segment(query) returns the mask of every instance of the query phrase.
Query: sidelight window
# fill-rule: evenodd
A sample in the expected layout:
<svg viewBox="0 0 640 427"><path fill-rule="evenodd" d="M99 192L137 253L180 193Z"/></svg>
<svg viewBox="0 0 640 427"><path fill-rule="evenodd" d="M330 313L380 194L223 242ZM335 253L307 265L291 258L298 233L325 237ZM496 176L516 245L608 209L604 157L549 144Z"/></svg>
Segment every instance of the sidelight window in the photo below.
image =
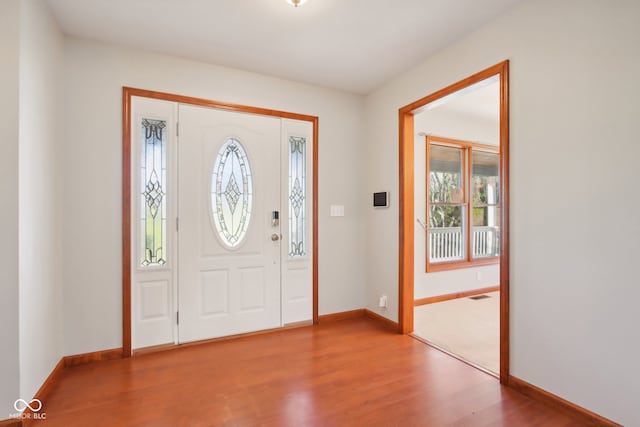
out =
<svg viewBox="0 0 640 427"><path fill-rule="evenodd" d="M141 163L140 167L141 179L140 199L141 243L141 257L140 264L145 267L166 265L167 261L165 250L167 246L167 231L166 227L167 213L166 191L167 181L167 147L166 120L155 120L144 118L141 123Z"/></svg>
<svg viewBox="0 0 640 427"><path fill-rule="evenodd" d="M306 142L306 138L291 136L289 140L290 151L289 160L289 228L290 244L289 257L301 257L306 255L306 153L307 147Z"/></svg>

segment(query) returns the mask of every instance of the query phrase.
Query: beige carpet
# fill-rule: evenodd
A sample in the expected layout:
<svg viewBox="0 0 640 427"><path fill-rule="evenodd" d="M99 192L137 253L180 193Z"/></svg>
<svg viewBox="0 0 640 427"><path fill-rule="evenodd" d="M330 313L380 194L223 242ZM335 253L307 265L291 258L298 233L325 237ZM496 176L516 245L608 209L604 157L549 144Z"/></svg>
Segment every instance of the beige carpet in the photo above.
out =
<svg viewBox="0 0 640 427"><path fill-rule="evenodd" d="M486 293L489 298L474 300L467 297L443 302L414 307L414 334L470 362L495 373L499 373L499 292Z"/></svg>

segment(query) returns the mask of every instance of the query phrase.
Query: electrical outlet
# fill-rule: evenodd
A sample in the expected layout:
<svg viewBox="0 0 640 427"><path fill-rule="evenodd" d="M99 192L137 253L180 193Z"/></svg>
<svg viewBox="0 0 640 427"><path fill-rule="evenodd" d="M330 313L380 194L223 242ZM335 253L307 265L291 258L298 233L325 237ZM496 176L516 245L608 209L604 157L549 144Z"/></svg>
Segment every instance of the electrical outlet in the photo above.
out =
<svg viewBox="0 0 640 427"><path fill-rule="evenodd" d="M382 308L386 308L387 306L387 297L386 295L382 295L379 299L379 307Z"/></svg>
<svg viewBox="0 0 640 427"><path fill-rule="evenodd" d="M344 205L331 205L330 208L330 216L333 217L344 217L345 215L344 209Z"/></svg>

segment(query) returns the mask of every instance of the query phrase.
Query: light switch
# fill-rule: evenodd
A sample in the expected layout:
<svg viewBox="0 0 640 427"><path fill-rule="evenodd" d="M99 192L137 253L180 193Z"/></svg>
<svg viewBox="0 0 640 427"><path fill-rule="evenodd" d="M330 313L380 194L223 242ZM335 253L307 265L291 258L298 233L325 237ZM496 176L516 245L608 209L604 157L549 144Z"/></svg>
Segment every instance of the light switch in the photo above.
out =
<svg viewBox="0 0 640 427"><path fill-rule="evenodd" d="M342 205L331 205L330 208L330 216L335 217L343 217L344 215L344 206Z"/></svg>

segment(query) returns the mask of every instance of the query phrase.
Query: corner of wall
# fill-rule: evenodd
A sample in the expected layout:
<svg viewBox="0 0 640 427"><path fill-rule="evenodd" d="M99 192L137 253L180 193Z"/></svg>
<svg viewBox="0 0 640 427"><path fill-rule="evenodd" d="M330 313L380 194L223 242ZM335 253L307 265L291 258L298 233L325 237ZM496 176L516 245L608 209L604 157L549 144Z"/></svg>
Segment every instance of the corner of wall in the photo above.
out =
<svg viewBox="0 0 640 427"><path fill-rule="evenodd" d="M46 2L29 0L21 2L19 41L19 81L18 208L19 222L18 231L19 305L19 367L20 397L25 399L32 398L62 357L62 288L60 266L60 214L57 155L59 100L61 95L59 73L62 61L62 34Z"/></svg>
<svg viewBox="0 0 640 427"><path fill-rule="evenodd" d="M0 310L0 340L2 347L0 354L0 418L14 411L13 404L19 393L19 315L18 306L19 300L18 275L18 152L19 130L19 24L20 0L5 0L0 3L0 94L0 114L3 118L0 122L0 147L2 151L0 158L0 233Z"/></svg>

